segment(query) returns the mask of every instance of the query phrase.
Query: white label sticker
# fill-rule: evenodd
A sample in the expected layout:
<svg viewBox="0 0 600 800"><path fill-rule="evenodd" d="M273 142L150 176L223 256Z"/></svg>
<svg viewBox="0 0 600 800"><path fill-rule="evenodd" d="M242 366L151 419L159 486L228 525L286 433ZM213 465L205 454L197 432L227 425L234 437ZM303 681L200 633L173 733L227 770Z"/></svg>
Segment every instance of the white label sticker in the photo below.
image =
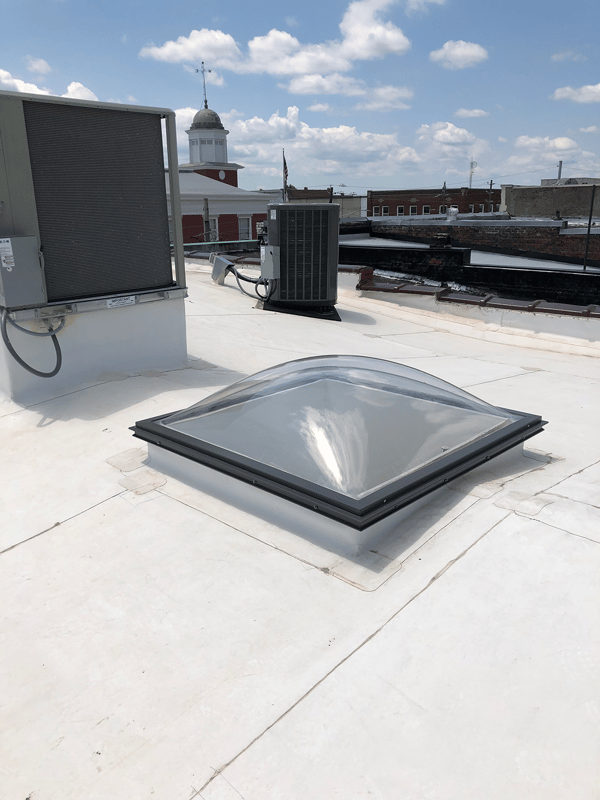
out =
<svg viewBox="0 0 600 800"><path fill-rule="evenodd" d="M11 238L2 238L0 241L0 266L9 272L13 269L15 262L12 246Z"/></svg>
<svg viewBox="0 0 600 800"><path fill-rule="evenodd" d="M126 297L112 298L107 301L107 308L113 308L120 307L135 304L135 296L130 296Z"/></svg>
<svg viewBox="0 0 600 800"><path fill-rule="evenodd" d="M270 218L274 220L277 218L277 213L276 209L271 209L270 214Z"/></svg>

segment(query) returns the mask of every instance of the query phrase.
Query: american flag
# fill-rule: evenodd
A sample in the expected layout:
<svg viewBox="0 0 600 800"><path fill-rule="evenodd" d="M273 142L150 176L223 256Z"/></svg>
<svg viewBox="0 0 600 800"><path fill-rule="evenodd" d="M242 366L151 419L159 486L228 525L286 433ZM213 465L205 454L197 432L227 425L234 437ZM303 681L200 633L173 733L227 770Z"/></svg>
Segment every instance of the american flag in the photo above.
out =
<svg viewBox="0 0 600 800"><path fill-rule="evenodd" d="M283 170L284 186L287 186L288 176L288 170L287 163L285 157L284 150L283 153Z"/></svg>

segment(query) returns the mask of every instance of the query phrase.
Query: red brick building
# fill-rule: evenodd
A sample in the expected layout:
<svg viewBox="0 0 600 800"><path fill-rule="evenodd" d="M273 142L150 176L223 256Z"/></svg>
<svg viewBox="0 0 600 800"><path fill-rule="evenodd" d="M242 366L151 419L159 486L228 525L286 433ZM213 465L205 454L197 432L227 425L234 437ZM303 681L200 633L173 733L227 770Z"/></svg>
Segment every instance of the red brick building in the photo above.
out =
<svg viewBox="0 0 600 800"><path fill-rule="evenodd" d="M460 214L497 212L500 208L501 196L501 189L470 188L466 187L456 188L429 189L381 190L367 192L367 215L375 217L382 216L392 216L445 215L449 206L456 206Z"/></svg>
<svg viewBox="0 0 600 800"><path fill-rule="evenodd" d="M272 201L271 196L264 193L247 191L213 179L193 171L184 171L179 174L183 237L186 244L214 241L224 242L253 240L257 238L256 226L258 222L267 220L267 204ZM208 220L210 228L210 239L205 235L204 214L208 208Z"/></svg>

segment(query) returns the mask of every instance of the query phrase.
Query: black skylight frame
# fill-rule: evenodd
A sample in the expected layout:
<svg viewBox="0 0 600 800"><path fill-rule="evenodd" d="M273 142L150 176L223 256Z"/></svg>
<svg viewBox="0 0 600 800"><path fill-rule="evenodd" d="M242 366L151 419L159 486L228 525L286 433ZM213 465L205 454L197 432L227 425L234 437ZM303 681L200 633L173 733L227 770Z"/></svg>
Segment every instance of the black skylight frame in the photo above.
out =
<svg viewBox="0 0 600 800"><path fill-rule="evenodd" d="M131 429L136 438L233 477L291 501L360 531L421 498L460 476L541 432L546 422L539 416L497 407L517 418L498 430L493 431L451 453L439 457L433 462L374 491L360 499L350 498L343 494L210 443L166 427L163 422L173 415L169 413L156 416L137 422Z"/></svg>

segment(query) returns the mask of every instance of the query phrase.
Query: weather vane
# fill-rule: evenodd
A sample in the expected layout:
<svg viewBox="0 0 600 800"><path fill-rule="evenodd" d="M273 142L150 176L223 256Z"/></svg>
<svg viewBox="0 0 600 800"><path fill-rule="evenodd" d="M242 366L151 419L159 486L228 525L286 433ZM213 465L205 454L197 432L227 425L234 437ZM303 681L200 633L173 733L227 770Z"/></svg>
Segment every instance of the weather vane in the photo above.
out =
<svg viewBox="0 0 600 800"><path fill-rule="evenodd" d="M201 69L195 69L195 73L201 72L203 80L204 100L204 109L208 109L206 90L206 85L205 72L212 72L212 70L206 70L205 67L204 62L201 62Z"/></svg>

